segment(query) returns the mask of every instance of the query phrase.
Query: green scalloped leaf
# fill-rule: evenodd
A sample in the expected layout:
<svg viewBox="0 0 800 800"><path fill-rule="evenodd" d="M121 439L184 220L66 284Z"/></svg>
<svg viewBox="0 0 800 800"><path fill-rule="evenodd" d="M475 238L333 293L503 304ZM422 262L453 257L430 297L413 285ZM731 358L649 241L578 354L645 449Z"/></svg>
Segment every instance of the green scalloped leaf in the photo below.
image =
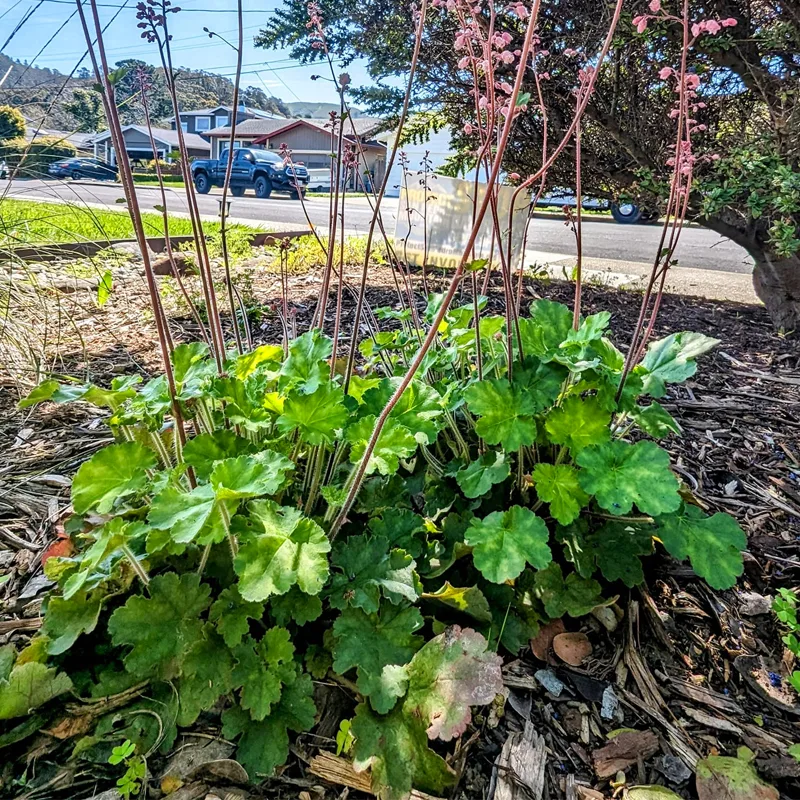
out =
<svg viewBox="0 0 800 800"><path fill-rule="evenodd" d="M183 674L178 684L179 705L180 709L177 721L178 726L192 725L197 719L202 711L211 709L219 699L233 688L232 670L234 665L231 653L214 631L213 625L206 625L202 637L189 650L184 661Z"/></svg>
<svg viewBox="0 0 800 800"><path fill-rule="evenodd" d="M397 607L384 604L378 614L367 614L356 608L345 609L334 623L333 670L342 676L352 669L357 669L357 687L362 694L368 697L373 708L380 713L387 713L392 709L400 696L405 693L405 677L400 671L384 669L391 666L402 666L408 663L424 641L422 637L414 635L423 625L423 619L418 609L411 607Z"/></svg>
<svg viewBox="0 0 800 800"><path fill-rule="evenodd" d="M659 402L654 401L646 407L638 406L629 412L631 417L644 432L656 439L664 438L671 433L679 435L683 432L676 421Z"/></svg>
<svg viewBox="0 0 800 800"><path fill-rule="evenodd" d="M435 388L420 380L413 380L407 387L390 413L389 418L409 430L420 444L433 444L444 421L444 413L441 395ZM402 381L399 377L383 379L377 387L364 394L364 406L368 415L378 416Z"/></svg>
<svg viewBox="0 0 800 800"><path fill-rule="evenodd" d="M382 475L390 475L398 471L400 458L409 458L417 449L417 442L410 430L390 416L385 423L367 463L366 474L370 475L377 471ZM346 437L351 444L350 462L357 465L364 456L368 442L375 428L376 418L370 414L347 428Z"/></svg>
<svg viewBox="0 0 800 800"><path fill-rule="evenodd" d="M622 441L615 441L582 450L575 459L582 468L578 476L582 488L594 497L600 506L615 515L623 515L630 512L634 504L645 514L656 515L674 511L680 506L679 484L671 470L669 454L653 442L641 441L632 444Z"/></svg>
<svg viewBox="0 0 800 800"><path fill-rule="evenodd" d="M610 429L611 413L604 409L596 397L583 398L576 396L570 396L558 407L547 413L545 424L549 439L554 443L568 446L573 454L591 445L598 445L608 441L610 437Z"/></svg>
<svg viewBox="0 0 800 800"><path fill-rule="evenodd" d="M254 445L248 440L236 435L232 430L220 429L210 433L204 433L190 439L185 444L183 450L184 461L194 468L197 478L204 480L208 479L216 462L243 455L252 454L255 450Z"/></svg>
<svg viewBox="0 0 800 800"><path fill-rule="evenodd" d="M60 673L54 668L49 668L44 664L32 661L13 667L7 679L0 679L0 721L28 715L33 710L72 689L72 680L64 673Z"/></svg>
<svg viewBox="0 0 800 800"><path fill-rule="evenodd" d="M578 482L577 470L570 465L560 464L556 465L540 462L535 467L531 476L539 499L550 504L550 514L562 525L568 525L579 516L581 508L588 504L589 498Z"/></svg>
<svg viewBox="0 0 800 800"><path fill-rule="evenodd" d="M568 307L560 303L544 299L533 301L530 307L530 320L522 316L519 320L519 325L523 348L525 355L534 355L544 362L551 362L553 358L561 353L560 347L571 331L573 314Z"/></svg>
<svg viewBox="0 0 800 800"><path fill-rule="evenodd" d="M156 455L151 450L136 442L127 442L110 445L100 450L90 459L82 464L75 476L72 485L72 503L75 514L84 514L90 511L106 514L112 511L117 500L138 493L144 489L148 481L147 470L155 469L157 465Z"/></svg>
<svg viewBox="0 0 800 800"><path fill-rule="evenodd" d="M365 702L357 707L350 731L355 737L353 766L357 773L370 769L373 789L381 800L403 800L413 788L441 796L455 781L456 774L447 764L444 759L429 748L424 722L404 713L401 708L396 708L388 715L376 715Z"/></svg>
<svg viewBox="0 0 800 800"><path fill-rule="evenodd" d="M490 445L500 444L506 450L515 451L524 446L530 446L536 439L536 424L533 418L536 408L532 397L504 379L484 380L471 384L466 390L464 395L469 411L479 417L476 424L476 433Z"/></svg>
<svg viewBox="0 0 800 800"><path fill-rule="evenodd" d="M506 460L505 455L502 451L488 451L474 461L459 470L456 474L456 481L466 497L471 499L479 497L487 493L493 485L500 483L507 479L510 474L510 466Z"/></svg>
<svg viewBox="0 0 800 800"><path fill-rule="evenodd" d="M244 455L217 462L210 475L210 480L217 498L221 501L247 499L277 493L286 480L286 474L294 469L294 463L283 455L270 450L261 450L256 456Z"/></svg>
<svg viewBox="0 0 800 800"><path fill-rule="evenodd" d="M239 578L239 590L244 600L260 602L273 595L286 593L294 584L308 594L318 594L327 579L329 570L327 554L330 550L330 542L321 527L310 519L302 518L291 509L283 509L270 501L255 501L248 504L246 517L240 514L233 518L232 531L240 536L241 545L234 561L234 569Z"/></svg>
<svg viewBox="0 0 800 800"><path fill-rule="evenodd" d="M328 591L331 607L342 610L349 605L369 613L377 613L382 595L395 605L403 601L416 602L420 592L418 579L414 571L416 564L409 554L400 549L390 549L386 538L363 535L351 536L344 541L337 542L332 554L331 562L336 569L332 575Z"/></svg>
<svg viewBox="0 0 800 800"><path fill-rule="evenodd" d="M333 348L333 341L316 329L312 329L293 340L289 345L289 354L281 368L281 390L295 389L302 394L313 394L321 384L329 379L330 370L327 361L332 356Z"/></svg>
<svg viewBox="0 0 800 800"><path fill-rule="evenodd" d="M108 628L115 646L131 648L123 660L127 671L139 677L153 677L168 679L179 674L188 651L202 635L203 625L198 616L209 606L210 586L201 583L197 575L190 573L180 576L171 572L154 577L148 585L149 598L138 595L129 597L125 605L115 611L109 619Z"/></svg>
<svg viewBox="0 0 800 800"><path fill-rule="evenodd" d="M196 540L201 545L222 542L227 534L226 520L211 484L202 484L187 492L170 485L165 488L153 499L148 515L148 521L153 529L169 532L165 540L148 538L148 552L153 552L167 545L170 540L180 544L186 544ZM226 503L229 518L231 512L235 510L236 504L230 501Z"/></svg>
<svg viewBox="0 0 800 800"><path fill-rule="evenodd" d="M288 731L303 732L311 729L314 725L316 710L313 700L313 683L307 674L299 674L291 683L283 687L280 700L269 716L258 722L252 720L247 712L237 706L228 709L222 714L223 734L228 740L238 737L236 758L248 772L251 782L258 782L261 778L271 776L278 767L285 763L289 753L289 740Z"/></svg>
<svg viewBox="0 0 800 800"><path fill-rule="evenodd" d="M295 649L288 629L275 627L266 631L259 642L249 635L233 651L236 663L232 671L231 684L233 688L241 688L240 706L249 711L253 720L260 721L269 715L271 708L280 700L283 685L294 680L295 670L293 659Z"/></svg>
<svg viewBox="0 0 800 800"><path fill-rule="evenodd" d="M552 619L558 619L567 614L572 617L582 617L597 607L608 603L602 598L600 584L595 580L582 578L572 571L564 581L562 569L559 564L553 562L547 569L539 570L534 577L534 589L536 596L543 602L547 615Z"/></svg>
<svg viewBox="0 0 800 800"><path fill-rule="evenodd" d="M743 571L743 551L747 545L746 535L732 516L718 512L709 517L695 506L682 504L676 513L659 516L656 520L656 529L654 533L663 543L668 552L678 560L689 559L693 570L713 588L719 590L731 588Z"/></svg>
<svg viewBox="0 0 800 800"><path fill-rule="evenodd" d="M631 588L642 583L644 579L641 558L653 552L652 531L620 522L609 522L592 535L591 540L595 553L597 565L606 580L611 581L621 580L627 586Z"/></svg>
<svg viewBox="0 0 800 800"><path fill-rule="evenodd" d="M51 596L47 602L46 612L42 631L49 640L47 644L47 652L52 655L58 655L67 651L82 633L89 633L94 630L99 619L104 593L100 591L87 592L79 591L69 599L57 596Z"/></svg>
<svg viewBox="0 0 800 800"><path fill-rule="evenodd" d="M380 517L373 517L368 524L370 531L377 536L385 538L389 544L389 548L398 548L404 550L415 559L421 556L426 542L424 522L423 518L409 509L403 508L389 508L384 511Z"/></svg>
<svg viewBox="0 0 800 800"><path fill-rule="evenodd" d="M464 542L473 548L473 559L475 566L488 581L501 583L519 576L527 563L538 569L543 569L553 559L548 543L549 533L543 520L528 509L516 505L504 512L497 511L480 520L473 519L464 535Z"/></svg>
<svg viewBox="0 0 800 800"><path fill-rule="evenodd" d="M265 606L263 602L246 601L240 596L237 586L232 586L223 590L211 607L208 620L215 623L217 630L229 648L236 647L249 632L250 628L249 620L261 620L264 614Z"/></svg>
<svg viewBox="0 0 800 800"><path fill-rule="evenodd" d="M292 587L287 594L270 597L270 611L277 625L285 626L291 621L301 626L318 619L323 613L322 599L318 596L306 594L296 587Z"/></svg>
<svg viewBox="0 0 800 800"><path fill-rule="evenodd" d="M343 428L347 422L349 416L344 401L344 393L342 388L328 380L318 386L313 393L291 392L286 398L282 414L277 421L278 429L285 434L297 430L303 440L312 445L329 444L335 439L336 431Z"/></svg>
<svg viewBox="0 0 800 800"><path fill-rule="evenodd" d="M663 397L666 392L666 384L684 381L695 374L697 367L696 358L716 346L720 341L699 333L687 332L679 332L650 343L643 359L636 371L643 380L643 392L657 398Z"/></svg>

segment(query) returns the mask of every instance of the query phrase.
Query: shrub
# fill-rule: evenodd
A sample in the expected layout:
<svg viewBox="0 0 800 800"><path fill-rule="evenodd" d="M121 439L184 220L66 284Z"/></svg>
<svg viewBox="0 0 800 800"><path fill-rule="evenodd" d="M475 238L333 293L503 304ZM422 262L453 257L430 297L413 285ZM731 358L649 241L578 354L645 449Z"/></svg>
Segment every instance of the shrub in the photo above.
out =
<svg viewBox="0 0 800 800"><path fill-rule="evenodd" d="M502 688L498 648L515 655L544 622L587 614L643 580L645 562L658 547L685 561L715 589L731 587L742 570L743 532L728 514L704 515L669 467L669 454L653 441L679 429L658 401L668 385L693 376L697 358L717 341L698 334L678 333L652 343L620 391L624 357L607 336L608 312L588 316L575 331L568 307L541 299L521 321L513 363L506 363L503 316L482 316L476 333L473 304L452 308L440 328L440 342L394 408L366 464L367 479L338 535L331 528L381 411L401 379L393 375L419 350L417 330L382 331L362 342L363 370L345 387L330 366L334 342L314 329L284 347L269 344L228 360L220 374L203 343L182 344L172 352L177 401L196 434L182 446L168 415L171 403L163 375L140 386L136 377L115 378L109 389L46 381L22 403L79 400L106 407L116 442L83 463L72 482L73 518L66 524L76 554L47 560L44 573L59 586L47 600L40 644L49 654L49 664L16 662L0 690L0 708L17 717L71 689L97 699L147 680L149 689L125 714L116 710L100 719L81 756L99 762L128 740L139 754L171 748L180 726L192 725L203 711L222 708L222 735L237 742L237 757L252 777L272 774L289 754L289 733L309 730L315 722L312 679L333 675L351 680L360 698L350 725L356 770L371 765L373 786L382 797L395 800L414 787L442 795L456 774L428 742L457 738L471 722L470 706L489 703ZM37 694L13 706L9 688L29 684L36 669ZM486 378L478 380L471 366L480 342ZM425 317L433 320L443 298L432 296Z"/></svg>
<svg viewBox="0 0 800 800"><path fill-rule="evenodd" d="M0 106L0 142L11 139L24 138L26 131L26 125L24 117L18 109L8 105Z"/></svg>
<svg viewBox="0 0 800 800"><path fill-rule="evenodd" d="M74 158L78 152L73 144L58 137L46 136L36 138L32 143L20 138L10 139L0 143L0 159L4 159L7 163L9 170L23 176L38 177L47 174L47 169L50 164L63 159Z"/></svg>

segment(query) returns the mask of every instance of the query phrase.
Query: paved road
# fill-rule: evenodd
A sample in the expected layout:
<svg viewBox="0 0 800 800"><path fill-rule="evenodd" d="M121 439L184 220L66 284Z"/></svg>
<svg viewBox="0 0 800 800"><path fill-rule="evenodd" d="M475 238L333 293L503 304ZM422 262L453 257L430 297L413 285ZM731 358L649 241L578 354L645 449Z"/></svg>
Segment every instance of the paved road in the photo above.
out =
<svg viewBox="0 0 800 800"><path fill-rule="evenodd" d="M623 226L610 222L584 221L584 253L587 257L632 262L651 263L659 245L660 229L658 225ZM748 273L752 270L752 263L743 249L713 232L697 227L688 227L683 231L676 255L680 267ZM96 204L119 210L123 190L116 184L24 180L11 183L0 182L0 197ZM307 224L300 203L282 195L274 195L266 201L250 196L231 199L231 217L281 229L304 228ZM558 217L539 217L532 224L528 245L529 249L551 257L555 254L573 255L575 247L573 235ZM371 215L365 200L361 198L346 202L346 227L351 233L366 234ZM306 206L313 225L326 227L328 218L328 199L309 196ZM215 218L219 215L218 190L198 198L202 215ZM151 209L160 203L160 193L154 188L138 187L137 191L142 209ZM383 217L389 233L394 230L398 200L389 198L385 201ZM168 209L178 213L187 211L183 190L172 189L168 198Z"/></svg>

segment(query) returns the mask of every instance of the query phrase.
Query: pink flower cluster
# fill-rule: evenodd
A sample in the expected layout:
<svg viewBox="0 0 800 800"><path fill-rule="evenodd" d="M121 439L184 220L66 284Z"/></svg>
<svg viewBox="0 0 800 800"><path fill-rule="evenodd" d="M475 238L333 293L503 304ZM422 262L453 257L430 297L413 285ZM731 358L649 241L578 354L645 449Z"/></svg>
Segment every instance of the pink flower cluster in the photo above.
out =
<svg viewBox="0 0 800 800"><path fill-rule="evenodd" d="M650 20L669 20L681 22L680 18L662 12L662 0L651 0L649 7L651 14L634 17L632 21L639 34L643 33L647 28ZM693 24L691 28L692 36L696 39L702 34L716 35L724 28L733 27L738 24L736 18L727 18L725 19L714 19L704 20Z"/></svg>
<svg viewBox="0 0 800 800"><path fill-rule="evenodd" d="M312 48L327 51L327 46L324 32L322 15L320 7L317 2L312 1L307 4L307 12L309 20L306 24L307 29Z"/></svg>

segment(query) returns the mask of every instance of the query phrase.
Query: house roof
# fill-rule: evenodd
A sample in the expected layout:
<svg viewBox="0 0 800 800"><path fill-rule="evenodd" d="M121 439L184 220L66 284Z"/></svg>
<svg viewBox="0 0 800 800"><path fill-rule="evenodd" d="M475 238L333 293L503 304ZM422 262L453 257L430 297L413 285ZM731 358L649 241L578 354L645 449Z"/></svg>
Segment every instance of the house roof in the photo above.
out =
<svg viewBox="0 0 800 800"><path fill-rule="evenodd" d="M165 144L173 147L177 147L179 143L177 131L172 129L154 128L149 129L145 126L133 125L127 125L122 128L123 137L127 131L134 130L147 136L151 132L157 143ZM183 136L186 146L191 149L198 149L210 152L210 144L199 135L192 133L184 133ZM94 141L100 142L110 139L110 131L107 130L96 135Z"/></svg>
<svg viewBox="0 0 800 800"><path fill-rule="evenodd" d="M221 110L231 114L233 107L221 104L217 106L180 112L180 117L199 116L210 116ZM256 118L267 119L286 119L273 113L250 107L244 106L242 108L244 114L251 115ZM168 122L174 122L175 118L174 115L167 119Z"/></svg>
<svg viewBox="0 0 800 800"><path fill-rule="evenodd" d="M245 120L237 124L235 129L237 136L247 137L266 136L272 135L273 133L289 126L293 121L282 118L257 118ZM230 137L231 129L230 125L213 129L205 133L205 135L214 138Z"/></svg>
<svg viewBox="0 0 800 800"><path fill-rule="evenodd" d="M27 125L25 138L31 140L35 138L48 137L54 137L72 144L78 149L83 150L91 150L96 134L91 133L71 132L45 128L39 128L34 125Z"/></svg>

